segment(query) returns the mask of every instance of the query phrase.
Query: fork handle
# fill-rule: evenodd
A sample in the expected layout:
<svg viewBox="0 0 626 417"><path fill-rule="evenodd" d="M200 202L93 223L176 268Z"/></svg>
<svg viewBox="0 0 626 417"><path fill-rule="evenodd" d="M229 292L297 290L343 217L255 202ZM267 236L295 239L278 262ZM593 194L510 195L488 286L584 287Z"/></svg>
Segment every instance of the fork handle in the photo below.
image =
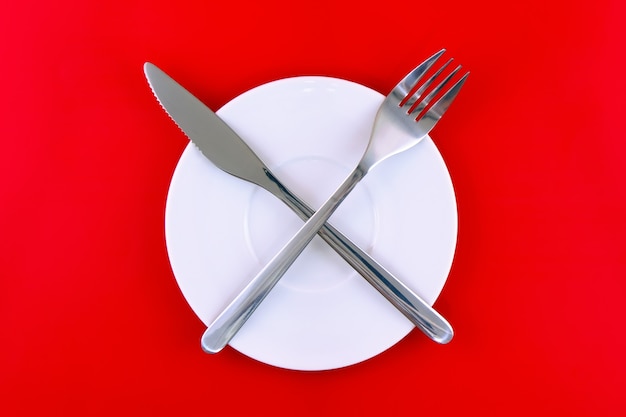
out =
<svg viewBox="0 0 626 417"><path fill-rule="evenodd" d="M216 319L206 329L201 340L201 346L206 353L216 353L222 350L235 335L253 313L292 264L306 247L343 200L366 173L359 165L353 172L340 186L337 190L288 242L265 266L249 283Z"/></svg>

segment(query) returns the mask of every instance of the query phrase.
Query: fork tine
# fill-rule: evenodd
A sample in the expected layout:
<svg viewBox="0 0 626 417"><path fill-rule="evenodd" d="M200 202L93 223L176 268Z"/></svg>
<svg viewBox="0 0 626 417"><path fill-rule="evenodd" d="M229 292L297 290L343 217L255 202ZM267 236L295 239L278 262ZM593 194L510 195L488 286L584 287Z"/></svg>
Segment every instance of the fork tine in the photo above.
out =
<svg viewBox="0 0 626 417"><path fill-rule="evenodd" d="M435 96L439 94L439 93L452 78L461 68L460 64L454 71L453 71L442 81L422 100L414 107L416 108L410 109L408 113L418 115L425 109Z"/></svg>
<svg viewBox="0 0 626 417"><path fill-rule="evenodd" d="M442 49L423 62L415 68L400 81L394 88L391 93L396 99L399 102L405 99L406 97L417 84L423 76L444 53L446 49Z"/></svg>
<svg viewBox="0 0 626 417"><path fill-rule="evenodd" d="M434 104L424 115L418 117L417 121L426 132L429 132L441 118L443 114L447 111L449 107L456 97L469 74L469 71L460 79L440 98ZM449 77L441 83L447 83L450 77Z"/></svg>
<svg viewBox="0 0 626 417"><path fill-rule="evenodd" d="M413 107L418 100L422 95L430 86L433 82L454 59L450 59L443 65L427 80L424 83L410 98L403 103L401 103L403 107L407 107L407 114L413 113L414 111Z"/></svg>

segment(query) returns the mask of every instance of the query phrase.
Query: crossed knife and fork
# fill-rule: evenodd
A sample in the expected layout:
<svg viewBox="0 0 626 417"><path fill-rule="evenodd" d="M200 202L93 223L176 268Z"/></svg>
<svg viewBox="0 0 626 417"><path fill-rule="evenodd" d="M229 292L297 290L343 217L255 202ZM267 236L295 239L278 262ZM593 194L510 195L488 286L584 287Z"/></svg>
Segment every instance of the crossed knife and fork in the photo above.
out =
<svg viewBox="0 0 626 417"><path fill-rule="evenodd" d="M446 50L441 50L416 67L394 87L381 104L376 116L367 149L356 167L335 192L316 212L285 187L281 182L237 134L210 109L151 62L144 65L144 71L149 84L158 101L175 122L208 159L224 171L266 189L284 202L306 222L301 228L232 301L207 328L201 339L202 348L209 353L217 353L225 347L314 237L318 234L357 271L417 327L437 343L448 343L453 337L452 327L442 316L404 284L339 231L326 222L349 193L370 170L386 159L412 147L428 135L456 97L469 74L458 76L461 65L445 75L444 71L452 59L437 68L434 66Z"/></svg>

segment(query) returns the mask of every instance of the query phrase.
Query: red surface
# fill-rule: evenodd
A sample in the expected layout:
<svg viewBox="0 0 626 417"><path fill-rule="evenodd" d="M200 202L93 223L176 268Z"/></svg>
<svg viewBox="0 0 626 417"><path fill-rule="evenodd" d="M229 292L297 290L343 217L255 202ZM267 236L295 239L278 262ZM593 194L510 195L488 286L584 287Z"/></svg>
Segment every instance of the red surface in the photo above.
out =
<svg viewBox="0 0 626 417"><path fill-rule="evenodd" d="M192 2L134 1L10 2L0 15L0 73L2 77L0 179L0 416L71 415L395 415L520 415L615 416L625 414L626 340L623 329L626 288L626 133L624 125L626 13L621 1L458 1L414 3L393 0L377 3L350 1ZM344 77L386 93L407 70L443 46L473 73L458 99L433 134L451 172L458 195L460 233L455 261L447 284L436 306L455 326L456 337L448 346L435 345L416 330L385 354L346 369L315 373L281 370L251 360L229 348L214 357L202 353L198 341L204 329L179 292L168 263L163 234L164 203L172 171L187 142L155 102L144 79L141 65L148 59L163 68L215 109L251 87L282 77L310 74Z"/></svg>

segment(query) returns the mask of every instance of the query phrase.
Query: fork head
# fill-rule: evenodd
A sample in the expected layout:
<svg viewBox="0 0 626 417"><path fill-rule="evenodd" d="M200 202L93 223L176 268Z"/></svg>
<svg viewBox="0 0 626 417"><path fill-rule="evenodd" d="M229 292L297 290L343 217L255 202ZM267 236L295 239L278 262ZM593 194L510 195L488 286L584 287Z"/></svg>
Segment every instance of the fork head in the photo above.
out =
<svg viewBox="0 0 626 417"><path fill-rule="evenodd" d="M468 76L469 72L464 73L451 87L444 89L461 69L460 65L443 77L444 70L453 60L449 60L442 65L427 79L420 86L420 82L425 75L434 65L444 53L445 49L435 54L417 67L398 83L385 100L399 121L415 136L422 137L429 133L449 107L454 100ZM434 98L438 99L429 107ZM423 111L429 106L428 112Z"/></svg>
<svg viewBox="0 0 626 417"><path fill-rule="evenodd" d="M447 87L450 82L460 70L461 65L444 76L446 68L452 60L448 61L437 69L433 67L446 50L441 50L418 66L407 75L396 85L385 99L379 109L368 148L360 165L362 170L367 171L388 157L403 151L415 145L428 134L441 118L457 95L468 76L469 71L459 78L451 87ZM421 81L432 67L434 71L422 84Z"/></svg>

